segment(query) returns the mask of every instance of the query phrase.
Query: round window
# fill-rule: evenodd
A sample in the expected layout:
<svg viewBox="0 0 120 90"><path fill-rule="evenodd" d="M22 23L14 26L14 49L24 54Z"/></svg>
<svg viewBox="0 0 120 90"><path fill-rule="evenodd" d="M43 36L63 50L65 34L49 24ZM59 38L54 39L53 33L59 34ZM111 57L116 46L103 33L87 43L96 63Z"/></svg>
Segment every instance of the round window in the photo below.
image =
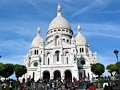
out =
<svg viewBox="0 0 120 90"><path fill-rule="evenodd" d="M80 64L81 63L83 66L85 64L85 60L81 60Z"/></svg>
<svg viewBox="0 0 120 90"><path fill-rule="evenodd" d="M37 67L38 66L38 62L34 62L34 66Z"/></svg>

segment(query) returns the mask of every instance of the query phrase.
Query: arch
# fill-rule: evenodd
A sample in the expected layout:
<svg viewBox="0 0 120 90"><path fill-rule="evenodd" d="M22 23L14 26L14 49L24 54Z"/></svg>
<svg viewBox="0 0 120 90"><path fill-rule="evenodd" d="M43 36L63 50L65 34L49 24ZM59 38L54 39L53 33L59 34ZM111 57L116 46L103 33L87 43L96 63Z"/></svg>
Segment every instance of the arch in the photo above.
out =
<svg viewBox="0 0 120 90"><path fill-rule="evenodd" d="M69 39L67 39L67 43L69 43Z"/></svg>
<svg viewBox="0 0 120 90"><path fill-rule="evenodd" d="M60 51L56 51L55 54L57 62L58 60L59 62L59 55Z"/></svg>
<svg viewBox="0 0 120 90"><path fill-rule="evenodd" d="M46 71L43 72L43 79L49 81L50 77L50 72L46 70Z"/></svg>
<svg viewBox="0 0 120 90"><path fill-rule="evenodd" d="M86 78L86 71L84 69L84 78Z"/></svg>
<svg viewBox="0 0 120 90"><path fill-rule="evenodd" d="M48 66L50 63L50 61L48 57Z"/></svg>
<svg viewBox="0 0 120 90"><path fill-rule="evenodd" d="M65 73L65 80L72 80L72 75L71 70L65 70L64 75Z"/></svg>
<svg viewBox="0 0 120 90"><path fill-rule="evenodd" d="M59 38L58 34L56 37L55 35L55 46L58 46Z"/></svg>
<svg viewBox="0 0 120 90"><path fill-rule="evenodd" d="M65 55L66 56L70 55L69 54L66 50Z"/></svg>
<svg viewBox="0 0 120 90"><path fill-rule="evenodd" d="M54 78L55 80L59 78L61 78L61 74L59 70L55 70L54 73Z"/></svg>
<svg viewBox="0 0 120 90"><path fill-rule="evenodd" d="M82 48L82 52L84 52L84 48Z"/></svg>
<svg viewBox="0 0 120 90"><path fill-rule="evenodd" d="M34 50L34 55L36 55L36 50Z"/></svg>
<svg viewBox="0 0 120 90"><path fill-rule="evenodd" d="M52 54L52 52L50 51L46 51L45 55L46 53L46 57L48 54Z"/></svg>
<svg viewBox="0 0 120 90"><path fill-rule="evenodd" d="M37 56L39 52L37 51L39 50L36 50L36 54Z"/></svg>
<svg viewBox="0 0 120 90"><path fill-rule="evenodd" d="M68 63L68 57L66 57L67 65Z"/></svg>
<svg viewBox="0 0 120 90"><path fill-rule="evenodd" d="M80 47L80 54L82 50L81 49Z"/></svg>

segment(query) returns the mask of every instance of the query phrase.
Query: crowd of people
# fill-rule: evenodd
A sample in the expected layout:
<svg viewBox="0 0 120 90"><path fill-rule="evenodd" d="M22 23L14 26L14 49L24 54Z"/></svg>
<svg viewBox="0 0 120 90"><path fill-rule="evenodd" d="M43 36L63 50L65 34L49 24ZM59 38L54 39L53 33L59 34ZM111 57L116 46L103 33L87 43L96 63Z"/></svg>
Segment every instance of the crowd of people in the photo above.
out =
<svg viewBox="0 0 120 90"><path fill-rule="evenodd" d="M54 79L48 80L49 79L42 80L44 79L39 79L39 80L35 82L33 78L31 79L26 79L28 80L23 79L21 83L18 79L15 81L11 81L7 80L9 81L4 81L2 84L2 90L76 90L81 87L78 86L80 86L80 82L78 81L77 81L74 77L72 81L72 79L61 80L61 78ZM93 87L95 88L92 84L90 87L90 82L84 82L84 87L81 88L83 88L87 90L87 89L91 90L95 90L97 89L92 89Z"/></svg>
<svg viewBox="0 0 120 90"><path fill-rule="evenodd" d="M21 83L18 79L15 81L11 81L9 80L2 82L2 88L0 90L77 90L81 88L81 89L88 90L96 90L96 87L99 87L95 85L95 82L94 84L89 82L90 81L77 81L74 77L72 81L72 79L67 79L61 80L61 78L53 79L50 80L46 79L40 79L35 82L33 78L31 79L26 79L28 80L22 79L22 81ZM115 85L117 85L113 83L110 85L105 84L103 87L103 90L118 90L120 89L115 89Z"/></svg>

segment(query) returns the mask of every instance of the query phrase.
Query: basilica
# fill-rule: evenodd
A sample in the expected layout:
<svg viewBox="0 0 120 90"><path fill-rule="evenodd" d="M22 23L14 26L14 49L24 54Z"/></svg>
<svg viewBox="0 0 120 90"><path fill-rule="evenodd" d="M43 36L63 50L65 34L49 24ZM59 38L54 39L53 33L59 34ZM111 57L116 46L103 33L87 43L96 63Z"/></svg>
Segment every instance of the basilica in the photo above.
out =
<svg viewBox="0 0 120 90"><path fill-rule="evenodd" d="M76 29L78 32L76 36L73 35L74 32L73 31L69 22L63 17L62 13L62 9L60 4L58 4L57 10L57 14L55 18L50 23L47 31L45 40L40 36L40 32L41 30L39 26L37 29L37 33L31 44L30 48L24 59L24 64L27 68L27 73L23 76L26 80L28 78L32 78L36 81L41 78L42 79L55 79L60 77L62 79L72 78L71 79L75 78L78 80L82 78L87 78L85 79L91 80L94 75L91 71L91 65L97 62L97 55L95 51L94 54L91 50L89 45L86 39L82 33L81 32L81 28L79 24L77 28L76 26Z"/></svg>

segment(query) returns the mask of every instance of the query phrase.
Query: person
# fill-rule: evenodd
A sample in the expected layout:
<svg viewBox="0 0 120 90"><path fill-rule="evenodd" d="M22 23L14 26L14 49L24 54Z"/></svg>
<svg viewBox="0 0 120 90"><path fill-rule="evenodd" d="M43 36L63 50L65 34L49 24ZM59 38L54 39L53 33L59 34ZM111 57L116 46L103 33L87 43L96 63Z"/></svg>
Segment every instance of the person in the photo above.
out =
<svg viewBox="0 0 120 90"><path fill-rule="evenodd" d="M89 89L90 90L96 90L95 85L94 87L93 83L91 83Z"/></svg>
<svg viewBox="0 0 120 90"><path fill-rule="evenodd" d="M12 81L10 81L9 88L9 90L13 90L14 87Z"/></svg>
<svg viewBox="0 0 120 90"><path fill-rule="evenodd" d="M106 84L103 88L103 90L108 90L108 86Z"/></svg>
<svg viewBox="0 0 120 90"><path fill-rule="evenodd" d="M7 89L7 85L5 80L2 85L2 90L6 90Z"/></svg>
<svg viewBox="0 0 120 90"><path fill-rule="evenodd" d="M20 82L18 78L17 77L16 84L16 88L17 90L20 85Z"/></svg>

